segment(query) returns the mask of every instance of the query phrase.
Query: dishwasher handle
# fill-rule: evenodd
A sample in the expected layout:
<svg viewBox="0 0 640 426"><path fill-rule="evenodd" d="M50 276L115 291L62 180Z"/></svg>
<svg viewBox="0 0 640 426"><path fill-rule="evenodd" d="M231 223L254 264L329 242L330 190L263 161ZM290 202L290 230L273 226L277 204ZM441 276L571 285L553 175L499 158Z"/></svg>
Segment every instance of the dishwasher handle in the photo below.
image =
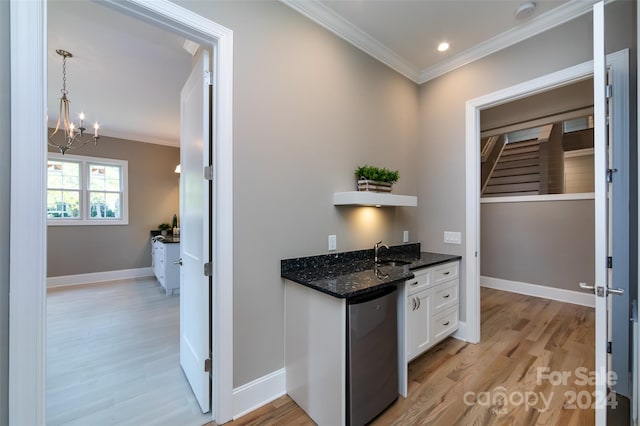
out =
<svg viewBox="0 0 640 426"><path fill-rule="evenodd" d="M374 290L363 294L351 297L347 301L348 305L353 305L368 302L390 294L397 290L397 284L392 284L379 289Z"/></svg>

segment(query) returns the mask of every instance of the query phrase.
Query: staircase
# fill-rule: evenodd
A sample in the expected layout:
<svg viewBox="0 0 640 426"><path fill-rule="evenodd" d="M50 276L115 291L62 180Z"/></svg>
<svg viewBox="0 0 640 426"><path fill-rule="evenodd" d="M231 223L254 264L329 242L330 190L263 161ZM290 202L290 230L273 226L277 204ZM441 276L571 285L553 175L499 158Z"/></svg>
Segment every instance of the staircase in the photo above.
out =
<svg viewBox="0 0 640 426"><path fill-rule="evenodd" d="M495 166L485 187L484 187L481 195L495 197L500 196L523 195L536 195L540 193L540 141L536 139L506 144Z"/></svg>

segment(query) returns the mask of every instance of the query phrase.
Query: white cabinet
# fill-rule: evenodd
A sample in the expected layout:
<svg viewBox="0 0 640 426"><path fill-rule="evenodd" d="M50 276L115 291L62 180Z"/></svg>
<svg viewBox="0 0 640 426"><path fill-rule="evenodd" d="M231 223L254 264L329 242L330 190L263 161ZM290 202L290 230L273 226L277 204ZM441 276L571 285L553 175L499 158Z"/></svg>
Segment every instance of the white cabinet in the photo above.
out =
<svg viewBox="0 0 640 426"><path fill-rule="evenodd" d="M432 267L414 271L415 278L406 282L406 303L405 307L406 317L406 361L410 361L436 344L455 331L458 327L459 301L458 297L459 285L459 262L455 261Z"/></svg>
<svg viewBox="0 0 640 426"><path fill-rule="evenodd" d="M154 274L164 289L167 295L173 294L174 290L179 290L180 286L180 272L178 263L180 256L180 244L175 242L167 243L158 240L152 242L152 266Z"/></svg>
<svg viewBox="0 0 640 426"><path fill-rule="evenodd" d="M430 347L430 327L431 317L430 308L431 292L427 289L409 296L407 300L408 304L406 308L407 316L407 354L408 360L410 360Z"/></svg>

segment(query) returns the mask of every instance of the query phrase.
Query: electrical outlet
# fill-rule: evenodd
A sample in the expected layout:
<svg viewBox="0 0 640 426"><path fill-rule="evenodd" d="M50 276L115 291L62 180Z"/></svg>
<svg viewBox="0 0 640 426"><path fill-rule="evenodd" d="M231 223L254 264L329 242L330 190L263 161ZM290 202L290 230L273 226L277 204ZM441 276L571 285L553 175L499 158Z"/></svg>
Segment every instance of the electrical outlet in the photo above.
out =
<svg viewBox="0 0 640 426"><path fill-rule="evenodd" d="M333 251L337 250L337 240L336 235L329 235L328 238L328 249L329 251Z"/></svg>
<svg viewBox="0 0 640 426"><path fill-rule="evenodd" d="M455 244L461 244L461 233L459 232L444 231L444 243Z"/></svg>
<svg viewBox="0 0 640 426"><path fill-rule="evenodd" d="M403 232L403 241L404 243L409 242L409 232L410 231L406 230L404 231Z"/></svg>

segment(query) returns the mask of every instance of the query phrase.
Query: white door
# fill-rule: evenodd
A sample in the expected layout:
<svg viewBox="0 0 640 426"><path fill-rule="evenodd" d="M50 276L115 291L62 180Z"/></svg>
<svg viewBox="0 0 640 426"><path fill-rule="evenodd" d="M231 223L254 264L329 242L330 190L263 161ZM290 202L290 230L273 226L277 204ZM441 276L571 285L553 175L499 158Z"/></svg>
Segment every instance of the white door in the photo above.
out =
<svg viewBox="0 0 640 426"><path fill-rule="evenodd" d="M608 350L609 334L609 308L608 297L621 291L617 289L610 288L610 271L607 266L607 259L611 252L610 214L610 184L607 178L607 172L609 168L609 152L607 117L608 112L606 91L607 81L607 71L605 51L604 2L602 1L594 5L593 11L594 31L594 154L595 188L595 281L594 285L595 299L595 359L596 379L594 401L597 426L605 426L607 422L607 408L609 404L615 409L615 395L609 395L608 382L610 375Z"/></svg>
<svg viewBox="0 0 640 426"><path fill-rule="evenodd" d="M180 363L203 412L209 412L211 391L210 378L211 363L210 359L210 277L205 275L203 266L210 261L210 230L209 226L210 208L210 182L204 178L204 167L209 165L210 143L209 78L209 53L203 51L181 92L181 132L180 149L181 163L180 192L181 238L180 251L182 262L180 277Z"/></svg>

